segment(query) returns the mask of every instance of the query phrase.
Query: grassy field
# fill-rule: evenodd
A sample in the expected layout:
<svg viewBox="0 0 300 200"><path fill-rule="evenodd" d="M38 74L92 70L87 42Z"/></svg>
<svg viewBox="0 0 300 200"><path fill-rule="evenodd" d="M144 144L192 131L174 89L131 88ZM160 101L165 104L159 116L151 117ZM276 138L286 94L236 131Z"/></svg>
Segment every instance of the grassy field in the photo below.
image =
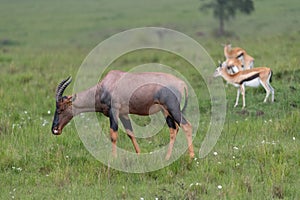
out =
<svg viewBox="0 0 300 200"><path fill-rule="evenodd" d="M235 20L230 21L224 26L233 36L215 38L213 34L218 25L210 12L200 13L198 9L201 2L197 0L140 1L136 0L117 1L101 0L82 1L76 0L52 1L14 0L16 1L1 0L0 15L0 199L184 199L300 199L300 109L300 48L300 22L299 13L300 5L297 0L255 0L255 12L249 16L238 15ZM75 76L80 65L89 52L100 42L116 33L132 28L146 26L161 26L183 32L198 41L207 51L215 62L224 58L221 43L231 42L235 46L243 46L255 59L255 66L265 65L272 68L274 73L272 85L275 89L275 102L271 104L263 104L264 92L262 88L247 90L246 100L247 106L245 111L233 107L236 93L236 89L231 86L226 87L227 99L227 115L222 133L212 152L203 159L197 157L191 162L186 154L167 167L153 172L134 174L126 173L109 168L97 160L88 152L78 136L73 122L64 129L63 136L53 136L50 130L55 106L55 90L59 81L70 75ZM186 64L183 60L178 60L171 55L157 56L157 52L145 52L129 54L114 63L110 67L126 70L133 66L151 61L160 62L179 70ZM198 94L200 109L203 114L194 144L198 152L209 122L210 107L208 94ZM143 139L138 140L145 153L169 141L167 129L162 131L161 138L152 139L152 145ZM119 133L119 145L133 151L131 143L125 134ZM192 71L183 71L196 83L200 78ZM204 87L200 80L199 88ZM71 87L65 93L71 93ZM108 125L108 121L100 116Z"/></svg>

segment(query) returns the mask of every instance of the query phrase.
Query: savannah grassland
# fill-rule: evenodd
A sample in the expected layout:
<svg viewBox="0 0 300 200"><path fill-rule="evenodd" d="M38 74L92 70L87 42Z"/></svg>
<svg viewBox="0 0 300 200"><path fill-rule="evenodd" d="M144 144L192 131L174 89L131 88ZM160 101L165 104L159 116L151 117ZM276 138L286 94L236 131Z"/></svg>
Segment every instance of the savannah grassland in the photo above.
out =
<svg viewBox="0 0 300 200"><path fill-rule="evenodd" d="M300 199L300 109L300 14L300 4L298 0L255 0L255 11L249 16L237 15L235 20L227 23L225 29L230 32L227 37L214 37L214 30L218 27L210 12L200 13L198 9L201 2L196 0L139 1L135 0L117 1L101 0L83 1L75 0L53 1L13 0L0 0L0 7L0 199L170 199ZM247 108L242 112L241 107L233 108L236 93L236 89L231 86L226 86L227 100L227 114L221 136L210 154L204 158L190 161L186 154L169 166L154 172L131 174L112 169L98 161L86 150L77 133L73 122L66 127L62 136L55 136L50 132L55 103L55 90L58 82L70 75L75 76L80 65L89 52L100 42L116 33L132 28L146 26L157 26L169 28L185 33L199 42L207 51L215 62L223 59L222 43L230 42L235 46L243 46L255 59L255 66L265 65L271 67L274 73L272 85L275 89L275 102L271 104L263 104L264 92L263 88L247 89L246 96ZM154 52L141 52L126 56L112 64L111 68L126 69L147 62L160 62L180 70L186 63L175 58L171 55L159 56ZM198 132L194 142L196 152L198 152L209 122L210 100L208 94L198 94L204 99L199 99L200 110L202 115ZM138 141L143 152L149 152L153 148L167 143L169 139L168 130L164 129L156 138ZM119 133L119 145L133 152L132 144L124 133ZM202 78L190 71L182 71L195 82ZM108 120L100 117L108 126ZM72 91L71 87L66 90L67 94ZM199 88L206 87L200 82Z"/></svg>

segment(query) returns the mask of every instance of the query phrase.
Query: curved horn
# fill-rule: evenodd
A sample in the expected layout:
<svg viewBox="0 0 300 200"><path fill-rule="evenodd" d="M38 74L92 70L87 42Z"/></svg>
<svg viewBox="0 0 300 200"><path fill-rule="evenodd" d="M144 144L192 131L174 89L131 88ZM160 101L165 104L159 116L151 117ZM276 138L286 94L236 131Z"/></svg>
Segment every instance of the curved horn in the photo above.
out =
<svg viewBox="0 0 300 200"><path fill-rule="evenodd" d="M56 92L56 101L60 101L59 100L62 96L63 93L67 86L71 83L72 79L70 75L69 77L61 82L58 86Z"/></svg>

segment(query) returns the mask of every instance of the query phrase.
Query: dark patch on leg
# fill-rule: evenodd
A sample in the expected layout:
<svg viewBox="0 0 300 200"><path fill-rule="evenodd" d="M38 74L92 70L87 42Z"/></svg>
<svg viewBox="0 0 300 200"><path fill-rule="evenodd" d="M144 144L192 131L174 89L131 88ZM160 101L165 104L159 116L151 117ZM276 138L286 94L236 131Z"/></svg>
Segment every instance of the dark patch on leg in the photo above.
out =
<svg viewBox="0 0 300 200"><path fill-rule="evenodd" d="M101 88L97 89L95 96L95 108L97 112L100 112L104 114L104 115L109 117L109 112L111 108L112 102L111 94L109 92L105 87L99 87Z"/></svg>
<svg viewBox="0 0 300 200"><path fill-rule="evenodd" d="M166 119L167 124L169 128L171 128L176 129L176 125L174 119L173 119L169 116L167 116Z"/></svg>
<svg viewBox="0 0 300 200"><path fill-rule="evenodd" d="M180 125L181 123L184 124L186 123L186 120L184 119L180 110L180 105L181 95L179 91L175 88L169 87L171 88L166 87L162 87L154 96L154 100L158 102L165 107L171 116L171 118L175 120L176 123Z"/></svg>
<svg viewBox="0 0 300 200"><path fill-rule="evenodd" d="M133 131L133 130L130 119L128 119L124 117L121 117L120 115L120 119L125 129L127 129L131 131Z"/></svg>
<svg viewBox="0 0 300 200"><path fill-rule="evenodd" d="M113 110L114 109L110 109L109 112L110 127L113 131L118 131L118 123L116 115Z"/></svg>

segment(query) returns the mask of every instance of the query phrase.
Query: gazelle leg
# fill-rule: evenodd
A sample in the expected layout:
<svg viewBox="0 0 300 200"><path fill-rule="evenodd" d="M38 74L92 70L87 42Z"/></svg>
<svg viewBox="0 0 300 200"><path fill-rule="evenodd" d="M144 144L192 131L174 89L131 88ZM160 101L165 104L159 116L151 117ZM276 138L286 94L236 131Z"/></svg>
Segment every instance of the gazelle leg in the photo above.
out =
<svg viewBox="0 0 300 200"><path fill-rule="evenodd" d="M243 105L242 109L244 109L246 105L245 100L245 86L243 84L240 86L241 94L242 92Z"/></svg>
<svg viewBox="0 0 300 200"><path fill-rule="evenodd" d="M270 84L268 81L268 85L271 92L272 97L271 102L274 102L274 89Z"/></svg>
<svg viewBox="0 0 300 200"><path fill-rule="evenodd" d="M120 116L120 119L125 129L128 136L131 140L135 149L136 153L139 154L140 154L140 149L133 132L133 130L130 119L129 119L128 115L124 116Z"/></svg>
<svg viewBox="0 0 300 200"><path fill-rule="evenodd" d="M267 100L269 96L271 90L266 82L264 82L260 81L261 85L262 85L266 92L266 94L265 98L263 102L266 103Z"/></svg>
<svg viewBox="0 0 300 200"><path fill-rule="evenodd" d="M240 93L240 88L238 88L237 93L236 101L234 106L235 108L238 104Z"/></svg>

